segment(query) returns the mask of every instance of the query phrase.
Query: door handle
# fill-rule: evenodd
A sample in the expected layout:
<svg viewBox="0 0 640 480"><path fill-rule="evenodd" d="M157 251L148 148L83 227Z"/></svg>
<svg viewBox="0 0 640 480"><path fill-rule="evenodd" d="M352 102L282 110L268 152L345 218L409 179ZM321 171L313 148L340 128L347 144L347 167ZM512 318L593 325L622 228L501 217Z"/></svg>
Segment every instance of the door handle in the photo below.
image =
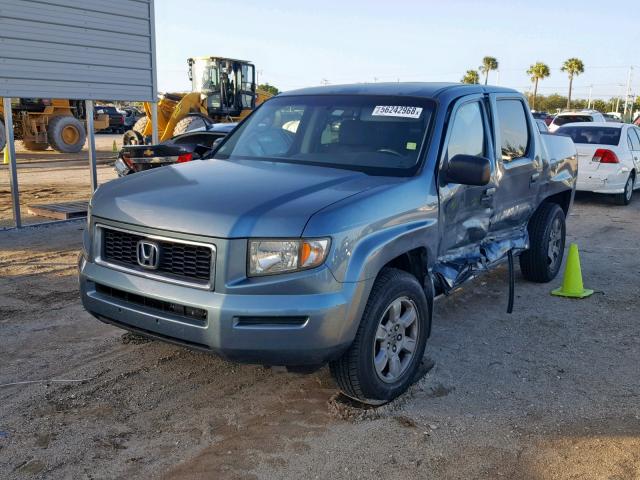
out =
<svg viewBox="0 0 640 480"><path fill-rule="evenodd" d="M540 176L540 174L539 173L535 173L531 175L530 180L530 184L536 183Z"/></svg>

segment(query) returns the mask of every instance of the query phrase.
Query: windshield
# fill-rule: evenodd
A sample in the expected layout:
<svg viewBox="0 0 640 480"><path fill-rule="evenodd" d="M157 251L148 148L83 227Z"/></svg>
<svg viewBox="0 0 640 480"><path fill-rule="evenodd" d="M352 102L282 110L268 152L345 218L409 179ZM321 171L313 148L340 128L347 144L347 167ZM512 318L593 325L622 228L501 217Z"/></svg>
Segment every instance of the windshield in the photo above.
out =
<svg viewBox="0 0 640 480"><path fill-rule="evenodd" d="M218 90L219 79L218 70L216 62L206 61L200 61L202 60L193 62L192 70L193 82L192 87L192 91L201 91L206 92Z"/></svg>
<svg viewBox="0 0 640 480"><path fill-rule="evenodd" d="M403 97L334 95L276 97L266 102L235 131L229 137L215 155L216 159L246 159L311 164L360 170L372 174L407 175L416 167L433 111L433 101Z"/></svg>
<svg viewBox="0 0 640 480"><path fill-rule="evenodd" d="M589 144L610 145L614 146L619 144L621 133L621 128L609 127L593 127L571 126L566 126L558 129L556 133L569 136L573 139L574 143L585 144Z"/></svg>

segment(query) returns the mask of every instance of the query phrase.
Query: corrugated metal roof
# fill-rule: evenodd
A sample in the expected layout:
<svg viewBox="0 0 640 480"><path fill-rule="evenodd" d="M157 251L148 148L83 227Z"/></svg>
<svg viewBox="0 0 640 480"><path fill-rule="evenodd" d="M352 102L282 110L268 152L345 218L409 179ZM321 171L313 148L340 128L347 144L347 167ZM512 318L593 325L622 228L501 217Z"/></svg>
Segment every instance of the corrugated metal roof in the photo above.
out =
<svg viewBox="0 0 640 480"><path fill-rule="evenodd" d="M155 74L153 0L1 0L0 5L0 97L62 98L103 100L156 100Z"/></svg>

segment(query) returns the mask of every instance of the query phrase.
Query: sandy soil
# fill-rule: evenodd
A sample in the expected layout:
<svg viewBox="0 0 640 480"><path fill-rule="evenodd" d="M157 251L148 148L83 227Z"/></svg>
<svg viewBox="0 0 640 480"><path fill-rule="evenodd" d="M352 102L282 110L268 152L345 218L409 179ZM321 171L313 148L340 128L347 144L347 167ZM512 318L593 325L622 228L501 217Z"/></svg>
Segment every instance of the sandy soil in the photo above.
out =
<svg viewBox="0 0 640 480"><path fill-rule="evenodd" d="M515 313L506 315L506 272L504 268L480 278L448 298L437 301L432 335L426 351L436 366L405 395L390 405L366 411L335 399L336 391L326 369L309 376L291 375L256 366L243 366L157 342L147 342L101 323L85 313L79 304L75 268L82 222L0 233L0 478L315 479L420 479L424 478L495 479L640 479L640 341L638 317L640 286L640 197L628 207L617 207L596 195L581 195L569 220L569 239L580 244L585 283L599 292L580 302L549 296L552 285L533 285L517 277Z"/></svg>
<svg viewBox="0 0 640 480"><path fill-rule="evenodd" d="M29 212L29 205L46 204L73 201L88 200L91 194L88 154L85 150L77 154L61 154L50 149L44 152L31 152L24 149L21 142L16 142L17 161L19 165L18 172L21 210L23 225L56 220L52 218L37 217ZM117 149L121 147L121 135L101 134L95 136L98 161L98 182L103 183L117 176L112 166L115 155L112 150L112 145L115 140ZM13 215L10 184L8 168L0 163L0 227L13 227Z"/></svg>

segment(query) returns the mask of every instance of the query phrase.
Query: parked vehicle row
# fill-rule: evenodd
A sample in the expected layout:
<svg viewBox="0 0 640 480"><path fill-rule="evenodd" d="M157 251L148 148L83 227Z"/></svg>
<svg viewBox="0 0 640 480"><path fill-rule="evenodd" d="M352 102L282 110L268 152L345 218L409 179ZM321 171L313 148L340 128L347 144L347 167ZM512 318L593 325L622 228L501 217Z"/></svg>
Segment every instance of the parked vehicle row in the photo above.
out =
<svg viewBox="0 0 640 480"><path fill-rule="evenodd" d="M523 95L511 89L476 85L379 83L305 89L272 97L222 140L210 158L132 175L101 185L93 197L79 265L83 306L100 320L143 335L243 362L285 366L296 371L311 371L328 362L335 381L345 394L366 403L381 404L398 396L415 381L431 329L433 296L450 291L515 254L525 279L547 283L557 276L562 261L566 232L565 221L573 199L577 169L576 149L569 136L540 134Z"/></svg>
<svg viewBox="0 0 640 480"><path fill-rule="evenodd" d="M108 115L109 119L108 127L103 130L113 133L121 133L133 127L138 119L145 115L136 108L131 106L120 109L112 105L96 105L95 108L97 114L104 114Z"/></svg>

